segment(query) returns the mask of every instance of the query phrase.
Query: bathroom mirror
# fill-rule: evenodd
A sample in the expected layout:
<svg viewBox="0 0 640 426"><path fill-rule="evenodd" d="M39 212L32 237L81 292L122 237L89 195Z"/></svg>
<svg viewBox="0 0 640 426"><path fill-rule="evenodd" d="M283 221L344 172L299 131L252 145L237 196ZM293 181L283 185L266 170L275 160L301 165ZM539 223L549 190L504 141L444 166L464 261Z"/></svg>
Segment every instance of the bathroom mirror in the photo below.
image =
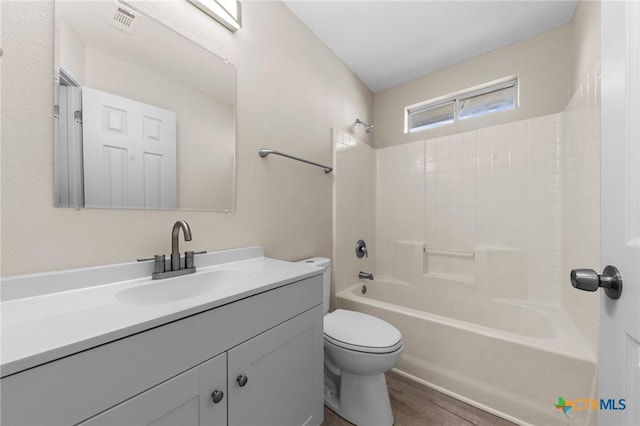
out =
<svg viewBox="0 0 640 426"><path fill-rule="evenodd" d="M235 67L201 46L121 1L55 1L54 158L54 203L55 207L181 210L229 211L235 210L236 126L235 114L236 78Z"/></svg>

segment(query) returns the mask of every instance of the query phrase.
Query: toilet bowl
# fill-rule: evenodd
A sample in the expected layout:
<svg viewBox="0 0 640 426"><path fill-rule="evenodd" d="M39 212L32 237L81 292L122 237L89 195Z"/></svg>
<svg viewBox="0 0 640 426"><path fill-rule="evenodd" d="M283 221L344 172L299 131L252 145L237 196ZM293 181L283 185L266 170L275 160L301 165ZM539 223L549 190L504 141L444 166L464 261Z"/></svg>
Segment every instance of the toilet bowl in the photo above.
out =
<svg viewBox="0 0 640 426"><path fill-rule="evenodd" d="M323 278L324 284L324 313L325 393L325 405L345 419L356 425L365 426L391 426L394 422L384 373L394 367L399 362L404 348L401 333L387 322L373 316L358 312L340 309L328 314L331 273L331 263L330 259L315 257L301 262L324 268Z"/></svg>
<svg viewBox="0 0 640 426"><path fill-rule="evenodd" d="M397 365L402 355L403 343L400 332L394 327L382 320L372 316L358 312L339 309L326 315L324 319L325 381L325 404L343 418L357 425L370 425L391 426L394 421L384 373Z"/></svg>

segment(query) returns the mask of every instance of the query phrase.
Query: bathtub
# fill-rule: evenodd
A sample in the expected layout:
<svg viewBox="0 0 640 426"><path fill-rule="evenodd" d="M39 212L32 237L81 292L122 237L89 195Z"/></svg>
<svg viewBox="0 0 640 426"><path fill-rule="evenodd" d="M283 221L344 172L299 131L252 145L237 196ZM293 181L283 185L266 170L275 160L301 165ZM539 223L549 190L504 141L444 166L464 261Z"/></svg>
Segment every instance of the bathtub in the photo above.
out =
<svg viewBox="0 0 640 426"><path fill-rule="evenodd" d="M405 344L403 357L396 369L400 373L449 395L516 423L537 425L564 424L568 425L595 424L597 412L570 410L566 415L555 407L560 396L568 400L594 397L597 375L595 358L561 308L517 300L490 298L484 293L447 279L432 279L426 284L415 285L385 280L363 281L337 294L337 307L367 313L386 320L401 331ZM363 284L367 289L363 295Z"/></svg>

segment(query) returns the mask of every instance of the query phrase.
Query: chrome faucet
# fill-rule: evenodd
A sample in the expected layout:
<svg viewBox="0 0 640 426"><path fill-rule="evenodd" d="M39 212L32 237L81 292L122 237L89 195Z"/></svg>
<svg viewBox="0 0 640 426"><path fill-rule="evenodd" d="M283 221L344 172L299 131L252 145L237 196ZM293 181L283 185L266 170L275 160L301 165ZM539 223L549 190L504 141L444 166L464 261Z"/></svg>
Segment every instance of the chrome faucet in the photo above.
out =
<svg viewBox="0 0 640 426"><path fill-rule="evenodd" d="M374 280L374 276L372 273L368 273L364 272L360 271L362 272L359 272L359 278L361 279L365 279Z"/></svg>
<svg viewBox="0 0 640 426"><path fill-rule="evenodd" d="M206 253L206 251L186 251L184 258L184 267L181 263L181 258L179 250L179 238L180 230L183 231L185 241L191 241L192 237L190 227L186 221L181 220L176 221L172 229L172 250L169 264L167 265L165 254L156 255L150 258L137 258L139 262L149 261L154 260L154 270L152 274L152 279L160 279L178 276L197 272L194 261L194 256Z"/></svg>
<svg viewBox="0 0 640 426"><path fill-rule="evenodd" d="M179 241L179 237L180 229L182 229L184 236L185 241L192 241L191 231L189 225L184 220L180 220L175 222L172 231L172 241L171 264L171 270L176 271L181 269L180 262Z"/></svg>

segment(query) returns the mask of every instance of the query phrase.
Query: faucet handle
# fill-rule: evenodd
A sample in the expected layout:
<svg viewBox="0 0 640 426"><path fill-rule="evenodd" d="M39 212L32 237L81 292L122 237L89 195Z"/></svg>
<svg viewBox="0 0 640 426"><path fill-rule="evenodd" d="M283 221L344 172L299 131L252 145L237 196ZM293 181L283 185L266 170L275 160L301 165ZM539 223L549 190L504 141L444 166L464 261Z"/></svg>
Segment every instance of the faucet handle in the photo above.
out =
<svg viewBox="0 0 640 426"><path fill-rule="evenodd" d="M206 249L201 251L186 251L185 254L185 268L195 268L194 257L196 255L205 254L207 253Z"/></svg>
<svg viewBox="0 0 640 426"><path fill-rule="evenodd" d="M139 262L154 261L154 273L166 272L165 271L166 266L165 259L165 255L163 254L161 255L154 255L154 257L142 258L138 258L137 261Z"/></svg>
<svg viewBox="0 0 640 426"><path fill-rule="evenodd" d="M194 263L194 251L186 251L185 254L185 268L191 268L195 266Z"/></svg>
<svg viewBox="0 0 640 426"><path fill-rule="evenodd" d="M165 272L166 264L165 257L164 253L160 255L155 255L154 258L154 272L157 273L161 273Z"/></svg>
<svg viewBox="0 0 640 426"><path fill-rule="evenodd" d="M356 254L358 258L367 257L368 257L368 252L365 241L363 240L358 240L357 244L356 245Z"/></svg>

